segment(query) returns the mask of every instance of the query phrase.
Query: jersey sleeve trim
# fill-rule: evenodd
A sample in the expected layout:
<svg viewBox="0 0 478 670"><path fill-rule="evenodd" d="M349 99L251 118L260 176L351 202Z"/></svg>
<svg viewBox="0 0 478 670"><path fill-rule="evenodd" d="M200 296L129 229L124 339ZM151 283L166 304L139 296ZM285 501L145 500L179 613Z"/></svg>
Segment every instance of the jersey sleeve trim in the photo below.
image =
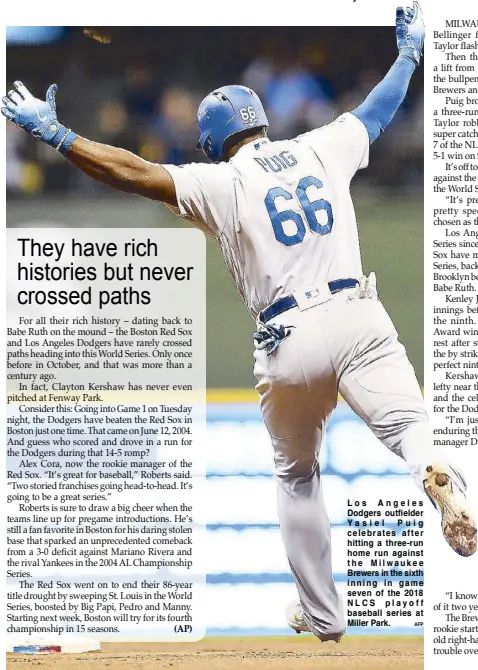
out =
<svg viewBox="0 0 478 670"><path fill-rule="evenodd" d="M177 208L174 208L175 213L177 213L180 217L190 219L192 218L188 213L185 208L183 202L183 196L181 188L181 180L178 174L179 167L174 165L162 164L162 166L170 175L174 182L177 201Z"/></svg>
<svg viewBox="0 0 478 670"><path fill-rule="evenodd" d="M356 132L363 137L361 141L364 149L363 154L358 165L357 169L363 169L367 167L369 163L369 150L370 146L369 135L366 127L362 120L357 117L352 113L348 112L344 114L340 118L347 119L347 122L352 124L356 126Z"/></svg>
<svg viewBox="0 0 478 670"><path fill-rule="evenodd" d="M218 190L223 182L221 173L214 173L214 177L211 182L211 175L207 172L203 174L204 169L219 167L202 164L187 164L183 166L168 165L162 165L171 176L175 186L177 206L174 210L180 217L191 222L217 239L221 237L227 222L231 205L231 198L227 196L226 189ZM224 197L218 199L218 192Z"/></svg>

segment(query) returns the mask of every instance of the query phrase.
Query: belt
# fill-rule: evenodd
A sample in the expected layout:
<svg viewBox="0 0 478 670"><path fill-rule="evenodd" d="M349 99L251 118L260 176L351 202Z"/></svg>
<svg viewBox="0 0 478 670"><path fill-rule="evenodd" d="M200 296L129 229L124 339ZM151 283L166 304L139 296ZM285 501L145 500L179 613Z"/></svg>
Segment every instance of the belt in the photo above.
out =
<svg viewBox="0 0 478 670"><path fill-rule="evenodd" d="M270 305L259 314L259 318L262 323L265 323L286 311L299 305L294 295L289 295L279 299ZM357 279L347 278L328 282L328 287L332 295L346 289L353 288L360 283Z"/></svg>

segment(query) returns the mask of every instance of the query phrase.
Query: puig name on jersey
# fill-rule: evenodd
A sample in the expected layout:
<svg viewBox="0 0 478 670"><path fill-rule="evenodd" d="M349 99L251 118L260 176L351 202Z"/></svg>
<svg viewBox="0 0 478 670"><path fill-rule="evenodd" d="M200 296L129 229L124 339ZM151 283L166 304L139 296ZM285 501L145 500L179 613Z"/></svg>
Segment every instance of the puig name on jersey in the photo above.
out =
<svg viewBox="0 0 478 670"><path fill-rule="evenodd" d="M280 154L267 157L254 157L254 159L261 167L265 172L279 172L295 166L298 162L294 155L290 151L284 150Z"/></svg>

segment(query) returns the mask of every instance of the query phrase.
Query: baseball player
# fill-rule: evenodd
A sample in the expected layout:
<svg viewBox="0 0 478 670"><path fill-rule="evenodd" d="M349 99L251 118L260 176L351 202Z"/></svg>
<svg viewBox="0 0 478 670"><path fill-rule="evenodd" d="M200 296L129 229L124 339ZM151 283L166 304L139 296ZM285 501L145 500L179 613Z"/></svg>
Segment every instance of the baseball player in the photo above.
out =
<svg viewBox="0 0 478 670"><path fill-rule="evenodd" d="M58 121L55 104L56 84L49 87L45 101L35 98L20 81L3 99L3 116L63 154L86 174L117 189L161 201L217 239L229 269L252 316L256 319L254 372L261 399L261 410L273 444L281 533L301 602L288 609L288 624L296 631L311 631L321 640L340 640L345 628L342 604L333 580L329 521L323 501L318 457L324 432L340 394L388 448L404 459L415 481L441 513L444 537L456 552L466 557L476 552L476 524L466 506L464 477L433 444L431 428L417 380L393 325L377 295L374 275L363 277L356 220L348 185L357 170L368 166L369 146L390 123L403 99L423 49L424 27L420 6L415 2L412 8L397 8L396 29L399 56L389 71L361 105L330 124L290 140L273 142L267 138L268 120L257 94L243 86L225 86L210 93L198 109L199 145L213 164L154 165L128 152L84 139Z"/></svg>

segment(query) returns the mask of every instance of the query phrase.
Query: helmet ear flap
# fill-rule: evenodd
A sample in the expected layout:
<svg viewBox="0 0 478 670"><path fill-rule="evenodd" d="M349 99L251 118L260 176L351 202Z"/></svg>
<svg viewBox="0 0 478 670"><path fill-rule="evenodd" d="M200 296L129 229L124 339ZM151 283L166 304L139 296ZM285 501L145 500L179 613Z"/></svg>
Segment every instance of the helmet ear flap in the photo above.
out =
<svg viewBox="0 0 478 670"><path fill-rule="evenodd" d="M212 146L211 133L209 133L203 141L199 140L195 146L196 150L200 150L204 152L204 153L208 158L212 159L213 148Z"/></svg>
<svg viewBox="0 0 478 670"><path fill-rule="evenodd" d="M213 147L212 145L211 132L206 138L203 145L203 149L205 153L208 158L213 159Z"/></svg>

